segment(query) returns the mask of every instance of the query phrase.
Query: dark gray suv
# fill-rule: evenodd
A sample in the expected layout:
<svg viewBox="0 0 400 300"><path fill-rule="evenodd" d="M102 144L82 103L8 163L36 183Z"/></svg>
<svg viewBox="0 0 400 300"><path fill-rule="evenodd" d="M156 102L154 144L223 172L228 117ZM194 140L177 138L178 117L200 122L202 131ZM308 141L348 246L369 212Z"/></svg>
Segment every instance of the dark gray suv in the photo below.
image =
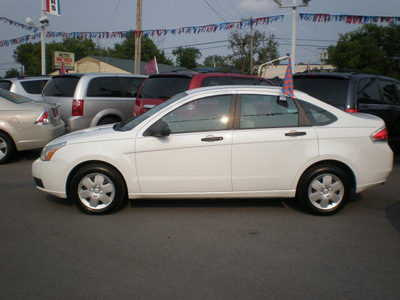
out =
<svg viewBox="0 0 400 300"><path fill-rule="evenodd" d="M294 88L305 92L312 96L332 105L348 112L355 113L359 112L372 114L381 117L385 122L387 126L389 134L389 144L397 151L400 147L400 82L392 78L356 72L306 72L294 74Z"/></svg>

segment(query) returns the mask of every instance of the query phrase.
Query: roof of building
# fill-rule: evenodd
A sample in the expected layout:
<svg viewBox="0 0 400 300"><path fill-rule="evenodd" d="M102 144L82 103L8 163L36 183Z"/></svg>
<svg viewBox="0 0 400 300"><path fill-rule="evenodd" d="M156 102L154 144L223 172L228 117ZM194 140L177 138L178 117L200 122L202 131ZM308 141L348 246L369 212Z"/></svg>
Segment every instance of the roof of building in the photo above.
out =
<svg viewBox="0 0 400 300"><path fill-rule="evenodd" d="M96 56L89 56L91 57L98 60L131 73L134 73L134 60L128 59L123 59L110 57ZM171 65L162 64L158 63L158 67L159 73L171 72L174 71L179 70L183 70L184 68L179 67ZM141 72L139 73L146 75L145 68L145 66L147 62L142 61L141 64L140 68Z"/></svg>

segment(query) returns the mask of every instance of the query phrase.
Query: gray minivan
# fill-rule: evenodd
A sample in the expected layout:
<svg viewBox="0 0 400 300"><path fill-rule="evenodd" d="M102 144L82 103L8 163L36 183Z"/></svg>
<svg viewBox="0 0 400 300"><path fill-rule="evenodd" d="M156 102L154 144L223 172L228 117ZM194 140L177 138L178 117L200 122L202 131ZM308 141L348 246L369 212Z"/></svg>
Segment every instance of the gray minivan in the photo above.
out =
<svg viewBox="0 0 400 300"><path fill-rule="evenodd" d="M42 96L42 101L49 103L55 103L60 105L61 116L66 124L68 132L95 126L129 120L132 116L137 93L141 85L147 76L143 75L121 74L93 73L85 74L70 74L55 76L48 82L43 91Z"/></svg>

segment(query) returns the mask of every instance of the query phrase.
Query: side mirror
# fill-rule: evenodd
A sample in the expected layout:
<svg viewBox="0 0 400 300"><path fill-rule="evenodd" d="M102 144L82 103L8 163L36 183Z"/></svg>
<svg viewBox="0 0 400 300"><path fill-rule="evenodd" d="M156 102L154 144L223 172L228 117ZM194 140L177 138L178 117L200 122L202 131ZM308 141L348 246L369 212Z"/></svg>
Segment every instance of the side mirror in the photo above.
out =
<svg viewBox="0 0 400 300"><path fill-rule="evenodd" d="M147 136L162 137L169 136L170 132L170 130L168 124L159 120L153 124L144 132L143 136Z"/></svg>

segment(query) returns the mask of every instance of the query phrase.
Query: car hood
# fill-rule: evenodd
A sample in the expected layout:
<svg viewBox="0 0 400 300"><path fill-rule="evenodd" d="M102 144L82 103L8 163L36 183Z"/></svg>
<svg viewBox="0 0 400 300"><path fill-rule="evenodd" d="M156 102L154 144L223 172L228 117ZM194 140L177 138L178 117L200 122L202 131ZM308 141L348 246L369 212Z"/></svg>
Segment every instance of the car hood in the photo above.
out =
<svg viewBox="0 0 400 300"><path fill-rule="evenodd" d="M72 132L58 138L50 143L55 144L66 142L69 144L85 143L110 140L116 140L124 138L127 138L128 135L132 136L132 131L125 132L117 131L113 130L113 124L107 125L94 127Z"/></svg>

